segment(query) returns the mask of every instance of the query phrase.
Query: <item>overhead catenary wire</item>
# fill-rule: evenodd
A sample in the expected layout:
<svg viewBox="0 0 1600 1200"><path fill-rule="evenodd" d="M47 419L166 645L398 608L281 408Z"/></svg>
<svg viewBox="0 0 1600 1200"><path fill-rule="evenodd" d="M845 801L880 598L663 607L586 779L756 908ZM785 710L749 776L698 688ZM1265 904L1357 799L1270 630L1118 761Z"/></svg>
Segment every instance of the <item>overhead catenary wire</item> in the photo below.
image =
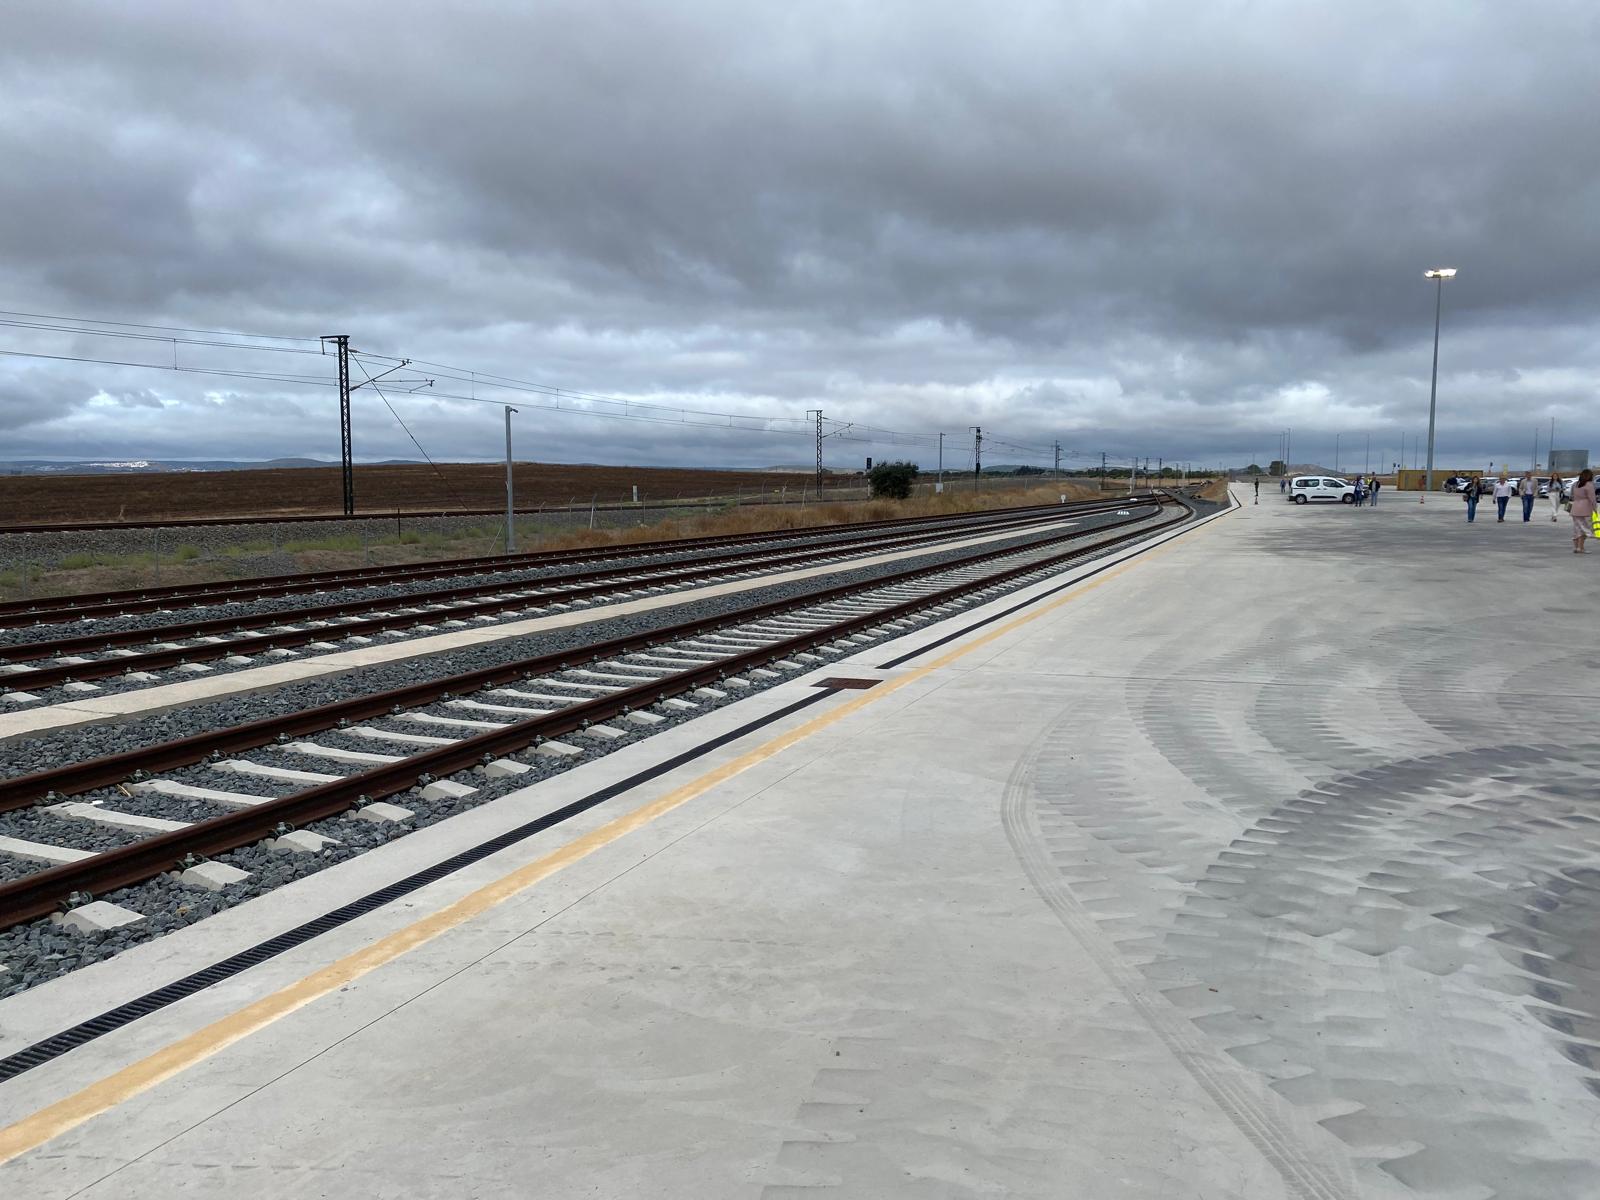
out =
<svg viewBox="0 0 1600 1200"><path fill-rule="evenodd" d="M470 506L452 487L449 480L432 459L416 436L394 408L378 384L376 378L367 370L366 365L356 361L366 378L365 385L372 388L401 427L439 479L446 491L459 506L464 508Z"/></svg>
<svg viewBox="0 0 1600 1200"><path fill-rule="evenodd" d="M0 316L13 317L23 317L37 320L71 322L80 325L96 325L145 330L162 331L166 333L196 333L232 337L248 337L256 339L306 343L315 346L319 339L295 336L249 333L235 331L114 321L88 318L82 318L0 309Z"/></svg>
<svg viewBox="0 0 1600 1200"><path fill-rule="evenodd" d="M662 404L558 386L421 359L404 360L394 356L352 349L351 356L371 378L364 362L411 365L433 376L422 384L435 399L504 406L506 398L480 395L479 388L518 392L520 405L534 410L603 419L721 429L770 436L814 437L815 424L804 417L732 412ZM0 356L121 367L169 370L180 373L308 387L336 387L331 379L287 372L198 365L179 361L179 346L234 352L322 355L321 339L275 334L249 333L212 328L104 320L0 309L0 327L172 346L172 362L150 362L99 355L51 353L41 350L0 349ZM938 435L896 430L826 417L824 436L838 441L912 447L936 446ZM1053 457L1053 447L1038 447L996 435L985 435L987 446L1041 459ZM416 439L382 391L378 394L415 445ZM437 387L440 380L469 384L467 392ZM1093 461L1096 455L1064 450L1061 457Z"/></svg>

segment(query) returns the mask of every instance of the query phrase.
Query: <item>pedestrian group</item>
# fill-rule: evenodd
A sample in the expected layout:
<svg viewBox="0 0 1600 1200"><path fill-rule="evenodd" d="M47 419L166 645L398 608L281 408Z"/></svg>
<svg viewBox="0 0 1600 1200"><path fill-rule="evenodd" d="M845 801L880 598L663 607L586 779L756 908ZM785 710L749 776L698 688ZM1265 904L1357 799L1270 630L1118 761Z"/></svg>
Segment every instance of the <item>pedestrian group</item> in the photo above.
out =
<svg viewBox="0 0 1600 1200"><path fill-rule="evenodd" d="M1585 554L1585 541L1591 537L1600 537L1600 521L1597 517L1596 495L1593 471L1586 468L1577 477L1569 497L1564 495L1564 485L1559 475L1552 472L1543 483L1548 489L1549 516L1552 523L1557 522L1564 507L1569 509L1573 527L1574 553ZM1535 471L1530 468L1514 481L1504 469L1491 483L1479 478L1469 478L1463 490L1467 523L1474 523L1480 496L1485 489L1492 491L1496 503L1497 523L1504 523L1511 498L1520 498L1523 523L1531 523L1541 482Z"/></svg>

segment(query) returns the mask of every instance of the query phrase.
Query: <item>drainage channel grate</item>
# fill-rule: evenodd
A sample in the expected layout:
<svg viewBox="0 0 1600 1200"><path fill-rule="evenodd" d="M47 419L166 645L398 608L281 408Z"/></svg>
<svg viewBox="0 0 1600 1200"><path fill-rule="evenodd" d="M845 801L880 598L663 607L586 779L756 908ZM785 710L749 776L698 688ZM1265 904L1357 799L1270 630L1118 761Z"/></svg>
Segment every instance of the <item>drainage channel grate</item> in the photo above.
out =
<svg viewBox="0 0 1600 1200"><path fill-rule="evenodd" d="M831 677L818 682L813 686L829 689L848 689L863 690L871 688L879 684L883 680L873 679L839 677Z"/></svg>

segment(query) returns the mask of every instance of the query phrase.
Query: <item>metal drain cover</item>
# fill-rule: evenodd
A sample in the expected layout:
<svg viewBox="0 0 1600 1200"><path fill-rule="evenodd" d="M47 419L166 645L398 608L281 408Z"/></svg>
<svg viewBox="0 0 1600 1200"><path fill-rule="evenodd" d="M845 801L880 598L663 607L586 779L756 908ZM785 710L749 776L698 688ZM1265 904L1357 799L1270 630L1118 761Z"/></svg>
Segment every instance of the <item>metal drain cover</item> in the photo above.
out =
<svg viewBox="0 0 1600 1200"><path fill-rule="evenodd" d="M833 677L822 680L813 686L837 689L849 689L864 690L876 686L881 680L871 679L840 677Z"/></svg>

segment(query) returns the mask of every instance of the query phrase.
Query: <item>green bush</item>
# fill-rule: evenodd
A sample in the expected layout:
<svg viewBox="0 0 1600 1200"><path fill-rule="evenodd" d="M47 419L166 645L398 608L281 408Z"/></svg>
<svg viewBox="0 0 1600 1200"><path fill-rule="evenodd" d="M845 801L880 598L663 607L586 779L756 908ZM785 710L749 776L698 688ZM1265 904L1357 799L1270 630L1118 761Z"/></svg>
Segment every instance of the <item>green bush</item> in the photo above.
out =
<svg viewBox="0 0 1600 1200"><path fill-rule="evenodd" d="M59 564L60 569L69 570L76 570L89 568L98 564L99 560L93 553L77 552L63 557Z"/></svg>
<svg viewBox="0 0 1600 1200"><path fill-rule="evenodd" d="M913 463L898 461L878 463L873 467L869 477L871 494L874 498L905 499L910 497L916 480L920 473L919 467Z"/></svg>
<svg viewBox="0 0 1600 1200"><path fill-rule="evenodd" d="M199 547L191 544L184 544L177 547L174 553L175 562L187 562L196 560L202 557L202 552Z"/></svg>

